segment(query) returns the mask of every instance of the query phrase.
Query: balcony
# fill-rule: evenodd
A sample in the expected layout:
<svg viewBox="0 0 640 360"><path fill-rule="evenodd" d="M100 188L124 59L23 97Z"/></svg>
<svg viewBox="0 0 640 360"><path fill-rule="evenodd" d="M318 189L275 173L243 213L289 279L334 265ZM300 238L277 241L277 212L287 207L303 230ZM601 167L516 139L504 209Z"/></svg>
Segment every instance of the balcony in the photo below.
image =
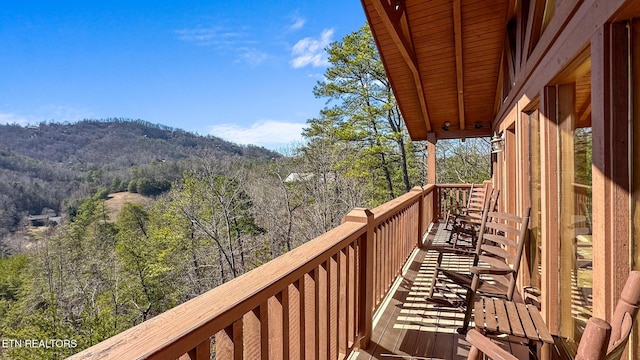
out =
<svg viewBox="0 0 640 360"><path fill-rule="evenodd" d="M356 208L347 215L340 226L262 266L141 324L74 355L73 359L210 359L268 358L273 359L303 358L340 359L349 357L361 359L403 356L451 359L466 358L469 347L462 336L455 333L461 314L451 311L440 311L423 301L430 285L437 254L428 250L428 245L442 241L449 235L438 223L454 200L465 202L470 185L427 185L371 210ZM470 266L463 263L448 266Z"/></svg>

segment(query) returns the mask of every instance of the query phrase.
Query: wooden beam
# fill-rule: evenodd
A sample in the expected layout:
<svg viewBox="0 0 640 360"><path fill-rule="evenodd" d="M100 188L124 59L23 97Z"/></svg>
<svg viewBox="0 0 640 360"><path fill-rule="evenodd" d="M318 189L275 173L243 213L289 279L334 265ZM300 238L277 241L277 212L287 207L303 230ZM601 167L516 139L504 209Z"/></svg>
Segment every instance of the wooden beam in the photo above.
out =
<svg viewBox="0 0 640 360"><path fill-rule="evenodd" d="M453 3L454 29L455 57L456 66L457 90L459 121L459 126L461 130L465 130L465 112L464 99L463 76L462 32L461 19L461 7L460 0L454 0Z"/></svg>
<svg viewBox="0 0 640 360"><path fill-rule="evenodd" d="M539 39L542 26L545 5L547 1L543 0L530 0L529 9L529 13L527 20L524 42L523 47L522 66L524 67Z"/></svg>
<svg viewBox="0 0 640 360"><path fill-rule="evenodd" d="M516 49L515 58L515 71L516 75L520 73L520 71L522 64L522 60L525 56L523 54L524 50L524 46L523 46L527 23L527 18L529 13L528 9L529 5L529 0L519 0L516 9L516 20L515 45Z"/></svg>
<svg viewBox="0 0 640 360"><path fill-rule="evenodd" d="M454 129L447 131L438 131L434 132L436 139L455 139L468 138L487 137L491 136L492 132L488 125L480 129L472 129L460 130Z"/></svg>
<svg viewBox="0 0 640 360"><path fill-rule="evenodd" d="M501 61L500 63L498 76L495 93L495 98L494 107L492 115L496 115L504 99L503 92L504 86L503 88L504 66L504 58L505 60L504 54L501 57ZM503 51L504 52L504 48Z"/></svg>
<svg viewBox="0 0 640 360"><path fill-rule="evenodd" d="M397 10L392 8L388 2L383 0L372 0L372 4L379 15L384 25L407 65L412 73L420 105L423 115L427 131L431 131L431 125L422 82L414 51L411 47L411 40L407 39L408 35L405 35L401 28L399 23L401 18L405 17L404 13L403 2L400 2L400 8Z"/></svg>
<svg viewBox="0 0 640 360"><path fill-rule="evenodd" d="M591 99L589 98L577 113L577 121L578 127L581 127L581 125L586 124L588 119L591 114Z"/></svg>
<svg viewBox="0 0 640 360"><path fill-rule="evenodd" d="M508 71L509 86L508 87L510 92L512 88L516 78L515 53L512 43L516 35L516 29L513 28L513 25L508 24L505 39L505 45L506 63Z"/></svg>

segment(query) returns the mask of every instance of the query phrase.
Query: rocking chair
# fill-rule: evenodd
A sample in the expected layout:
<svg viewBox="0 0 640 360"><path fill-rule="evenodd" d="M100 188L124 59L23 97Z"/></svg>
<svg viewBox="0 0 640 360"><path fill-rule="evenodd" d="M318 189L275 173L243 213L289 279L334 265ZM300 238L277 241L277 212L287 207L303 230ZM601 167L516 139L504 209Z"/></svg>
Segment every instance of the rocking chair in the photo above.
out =
<svg viewBox="0 0 640 360"><path fill-rule="evenodd" d="M472 184L467 201L467 204L463 206L457 205L451 206L447 213L445 220L445 229L449 229L449 226L453 227L460 219L465 219L471 217L479 218L483 210L487 195L490 191L491 185L490 181L486 181L482 184Z"/></svg>
<svg viewBox="0 0 640 360"><path fill-rule="evenodd" d="M461 309L465 314L462 327L457 330L462 334L467 332L476 294L488 297L494 297L512 300L519 268L527 233L531 208L527 208L522 216L499 212L489 211L481 224L475 253L473 253L473 265L470 269L470 273L461 273L438 266L435 273L428 301L441 306ZM443 298L433 298L434 291L440 293ZM490 205L487 203L486 212Z"/></svg>
<svg viewBox="0 0 640 360"><path fill-rule="evenodd" d="M589 319L575 354L568 354L577 360L592 359L619 360L626 346L633 326L633 322L640 306L640 271L631 271L628 277L614 312L611 324L601 319L593 317ZM467 339L472 345L468 358L470 360L480 360L483 354L495 359L507 359L511 360L518 359L478 331L474 329L467 334Z"/></svg>

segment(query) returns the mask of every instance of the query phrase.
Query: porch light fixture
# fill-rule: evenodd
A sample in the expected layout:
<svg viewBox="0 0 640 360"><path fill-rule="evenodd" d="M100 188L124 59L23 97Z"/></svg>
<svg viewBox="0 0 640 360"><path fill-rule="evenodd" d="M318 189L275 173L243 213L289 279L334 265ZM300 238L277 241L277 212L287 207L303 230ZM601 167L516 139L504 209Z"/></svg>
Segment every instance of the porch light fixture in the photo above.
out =
<svg viewBox="0 0 640 360"><path fill-rule="evenodd" d="M447 121L443 124L442 129L442 130L447 131L449 131L449 128L451 124L449 121Z"/></svg>
<svg viewBox="0 0 640 360"><path fill-rule="evenodd" d="M496 154L504 151L504 133L502 132L499 134L495 132L490 141L492 154Z"/></svg>

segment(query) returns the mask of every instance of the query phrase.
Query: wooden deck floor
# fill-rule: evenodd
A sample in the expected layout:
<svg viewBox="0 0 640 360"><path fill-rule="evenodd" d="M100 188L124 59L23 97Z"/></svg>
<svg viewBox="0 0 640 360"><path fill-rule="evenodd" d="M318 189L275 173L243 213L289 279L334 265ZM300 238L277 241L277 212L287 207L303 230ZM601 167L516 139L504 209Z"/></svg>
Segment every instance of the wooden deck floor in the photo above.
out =
<svg viewBox="0 0 640 360"><path fill-rule="evenodd" d="M428 294L437 260L438 253L427 246L423 249L416 250L405 266L403 276L398 277L391 290L383 302L374 319L372 337L369 347L351 357L359 360L372 359L466 359L470 346L463 335L459 335L455 330L462 324L463 314L457 310L438 307L425 301ZM427 239L427 245L440 245L449 238L449 232L440 224L435 224ZM449 268L457 268L462 271L469 268L470 263L459 257L445 257L443 265ZM516 345L505 345L513 346L512 350L521 353L523 348ZM525 348L522 358L528 358Z"/></svg>

